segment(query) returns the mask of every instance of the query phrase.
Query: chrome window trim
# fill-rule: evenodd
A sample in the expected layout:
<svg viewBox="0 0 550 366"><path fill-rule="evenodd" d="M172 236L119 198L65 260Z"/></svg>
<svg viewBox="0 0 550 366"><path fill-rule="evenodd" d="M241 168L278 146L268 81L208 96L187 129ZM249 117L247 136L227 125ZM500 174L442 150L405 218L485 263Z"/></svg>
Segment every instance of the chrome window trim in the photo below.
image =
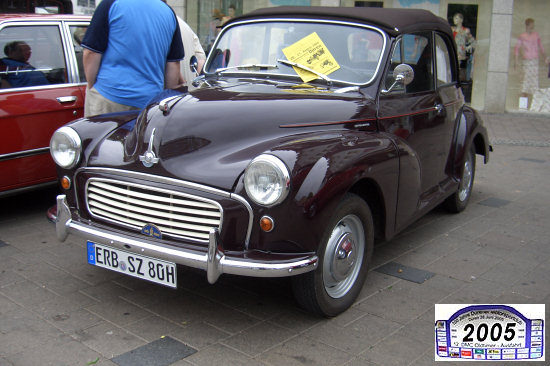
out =
<svg viewBox="0 0 550 366"><path fill-rule="evenodd" d="M89 26L89 21L65 20L67 21L63 21L63 26L67 42L64 42L66 48L67 48L66 52L70 55L69 59L70 59L71 70L70 75L70 80L75 83L79 85L86 85L86 82L81 82L80 79L78 64L74 50L75 46L70 27L75 26L77 27L82 26Z"/></svg>
<svg viewBox="0 0 550 366"><path fill-rule="evenodd" d="M246 20L233 23L227 27L222 29L221 33L216 38L216 40L211 49L215 49L224 33L235 26L253 23L293 22L312 23L323 23L337 25L342 25L368 29L378 32L383 37L383 44L375 71L372 77L364 83L353 83L348 81L336 80L332 80L335 82L357 86L369 85L376 79L382 66L382 63L388 42L388 35L383 30L372 25L368 25L355 22L323 19L292 18L267 18L263 19ZM271 73L267 72L263 73L256 73L249 71L244 72L237 70L230 70L223 73L232 74L248 74L272 76L286 76L291 77L295 75L289 74ZM210 64L214 52L210 52L205 63L205 67ZM204 72L208 75L215 75L215 73L208 73ZM301 80L297 74L297 78Z"/></svg>
<svg viewBox="0 0 550 366"><path fill-rule="evenodd" d="M29 150L25 150L11 153L4 154L0 154L0 161L8 160L27 157L40 154L49 153L49 147L44 147L42 148L33 149Z"/></svg>
<svg viewBox="0 0 550 366"><path fill-rule="evenodd" d="M125 178L129 178L149 181L155 183L159 183L177 186L179 187L193 189L202 192L216 195L225 198L233 199L240 202L245 207L249 214L248 225L245 241L245 248L248 249L252 229L253 219L253 213L251 205L242 196L215 188L191 182L189 182L173 178L164 177L150 174L110 168L97 168L93 167L89 168L84 167L78 169L75 173L75 177L81 174L85 174L89 173L94 174L103 174L120 176L124 182ZM75 190L75 194L77 201L77 206L80 201L76 187L76 178L73 186ZM117 180L114 178L108 178L110 179ZM85 191L86 192L87 186L86 184ZM221 210L222 214L223 216L223 210Z"/></svg>

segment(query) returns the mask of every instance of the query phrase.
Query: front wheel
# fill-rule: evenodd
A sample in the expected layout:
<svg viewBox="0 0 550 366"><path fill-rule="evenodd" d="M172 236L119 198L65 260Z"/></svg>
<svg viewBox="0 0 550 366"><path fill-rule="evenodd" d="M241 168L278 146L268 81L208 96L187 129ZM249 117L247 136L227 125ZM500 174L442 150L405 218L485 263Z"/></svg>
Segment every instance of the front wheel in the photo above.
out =
<svg viewBox="0 0 550 366"><path fill-rule="evenodd" d="M353 194L347 194L337 208L328 225L318 250L319 264L318 268L314 271L292 278L292 285L295 296L300 305L310 312L327 317L335 316L349 308L357 298L365 281L373 249L374 233L372 215L368 206L362 199Z"/></svg>
<svg viewBox="0 0 550 366"><path fill-rule="evenodd" d="M472 192L475 173L476 162L475 155L475 150L473 145L468 151L462 170L462 174L457 191L447 198L444 204L445 208L449 211L455 213L463 211L466 207L469 201Z"/></svg>

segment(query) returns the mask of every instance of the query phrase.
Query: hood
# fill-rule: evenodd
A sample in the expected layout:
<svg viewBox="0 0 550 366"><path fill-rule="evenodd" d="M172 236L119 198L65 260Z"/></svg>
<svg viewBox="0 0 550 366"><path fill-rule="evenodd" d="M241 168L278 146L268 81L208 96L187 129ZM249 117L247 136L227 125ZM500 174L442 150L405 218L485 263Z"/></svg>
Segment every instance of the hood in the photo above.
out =
<svg viewBox="0 0 550 366"><path fill-rule="evenodd" d="M288 150L290 141L310 135L326 133L327 129L341 129L346 127L345 122L353 123L362 119L375 117L375 111L371 108L373 101L358 92L336 93L325 90L283 87L247 80L212 84L207 88L200 88L189 94L182 94L151 105L140 114L135 125L123 126L106 137L89 160L90 165L114 167L161 175L207 185L226 190L232 190L238 178L252 159L261 153L274 150L282 144ZM159 160L147 168L140 159L149 149ZM106 150L105 145L114 145Z"/></svg>

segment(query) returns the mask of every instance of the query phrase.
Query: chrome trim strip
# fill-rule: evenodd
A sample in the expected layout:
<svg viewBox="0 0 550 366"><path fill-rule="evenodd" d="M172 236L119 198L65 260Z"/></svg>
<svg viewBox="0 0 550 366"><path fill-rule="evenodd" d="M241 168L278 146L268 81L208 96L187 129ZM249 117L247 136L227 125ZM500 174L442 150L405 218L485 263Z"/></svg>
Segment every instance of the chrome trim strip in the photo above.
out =
<svg viewBox="0 0 550 366"><path fill-rule="evenodd" d="M76 175L83 173L91 172L93 174L105 174L118 175L124 178L132 178L145 180L188 188L194 189L200 191L217 195L227 198L231 198L231 194L225 191L207 186L202 185L195 183L184 181L178 179L165 177L144 173L111 168L106 168L84 167L85 168L80 168L76 171Z"/></svg>
<svg viewBox="0 0 550 366"><path fill-rule="evenodd" d="M134 238L100 229L72 220L70 209L67 204L65 195L57 195L57 204L56 231L59 240L64 242L69 234L74 234L85 239L111 246L118 249L165 260L189 267L198 268L206 271L209 283L215 283L222 273L246 276L261 277L284 277L302 274L317 269L318 256L314 254L292 261L283 261L263 262L244 259L227 257L220 246L217 230L211 229L209 236L209 245L207 253L186 249L175 249L167 245Z"/></svg>
<svg viewBox="0 0 550 366"><path fill-rule="evenodd" d="M221 32L217 37L212 49L215 49L222 35L229 29L235 26L252 23L290 22L303 23L324 23L349 26L368 29L378 32L383 37L383 44L377 66L373 75L369 80L363 83L354 83L342 80L334 80L332 81L358 86L371 84L376 78L382 65L383 58L388 42L388 35L383 30L372 25L368 25L357 22L322 19L292 18L267 18L263 19L244 20L230 24L227 28L223 28ZM295 75L290 75L274 73L262 73L259 75L280 76L293 76ZM213 57L213 51L208 56L204 68L210 65L211 57ZM250 72L244 72L232 71L229 73L240 74L255 74ZM204 72L208 75L214 75L217 73L208 73Z"/></svg>
<svg viewBox="0 0 550 366"><path fill-rule="evenodd" d="M14 153L2 154L0 156L0 161L27 157L36 155L40 154L49 153L50 148L48 147L44 147L42 148L34 149L15 152Z"/></svg>
<svg viewBox="0 0 550 366"><path fill-rule="evenodd" d="M230 194L230 198L234 199L238 201L245 206L249 213L249 221L245 242L245 249L247 250L249 249L249 245L253 222L254 217L252 208L248 201L239 195L235 194Z"/></svg>
<svg viewBox="0 0 550 366"><path fill-rule="evenodd" d="M219 226L222 227L224 214L222 206L218 202L198 196L154 187L148 185L132 183L126 181L104 178L99 178L93 177L86 181L85 192L88 192L89 184L95 181L111 183L122 185L126 185L153 191L161 192L167 194L177 193L181 196L190 198L217 206L220 213ZM111 219L107 217L96 215L88 204L87 194L86 196L86 208L89 213L93 217L126 227L139 230L142 228L123 222ZM199 243L205 243L208 241L195 238L173 234L165 234L171 237L183 239Z"/></svg>

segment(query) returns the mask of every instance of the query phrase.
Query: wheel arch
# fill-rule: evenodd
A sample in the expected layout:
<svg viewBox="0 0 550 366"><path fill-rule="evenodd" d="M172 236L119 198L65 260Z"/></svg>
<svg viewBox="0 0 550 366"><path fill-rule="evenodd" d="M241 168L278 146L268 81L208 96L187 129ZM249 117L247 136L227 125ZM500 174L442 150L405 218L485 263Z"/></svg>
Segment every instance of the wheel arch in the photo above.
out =
<svg viewBox="0 0 550 366"><path fill-rule="evenodd" d="M349 192L358 196L366 202L370 209L373 217L374 231L375 240L380 240L385 238L386 216L386 209L385 209L383 193L376 181L370 178L364 178L350 186Z"/></svg>

